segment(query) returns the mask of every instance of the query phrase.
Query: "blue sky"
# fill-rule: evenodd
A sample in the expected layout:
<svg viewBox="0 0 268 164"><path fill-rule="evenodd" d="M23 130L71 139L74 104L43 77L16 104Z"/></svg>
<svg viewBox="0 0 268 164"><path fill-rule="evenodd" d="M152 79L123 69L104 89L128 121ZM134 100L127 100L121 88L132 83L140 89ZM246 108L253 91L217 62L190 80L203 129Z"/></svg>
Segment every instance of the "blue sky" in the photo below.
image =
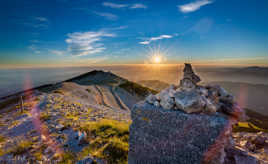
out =
<svg viewBox="0 0 268 164"><path fill-rule="evenodd" d="M161 0L48 0L30 0L26 1L18 0L1 1L0 10L0 66L4 67L11 66L73 66L99 64L137 64L150 63L150 56L160 54L163 58L162 62L175 64L188 61L206 64L233 64L256 65L268 65L268 11L268 1L264 0Z"/></svg>

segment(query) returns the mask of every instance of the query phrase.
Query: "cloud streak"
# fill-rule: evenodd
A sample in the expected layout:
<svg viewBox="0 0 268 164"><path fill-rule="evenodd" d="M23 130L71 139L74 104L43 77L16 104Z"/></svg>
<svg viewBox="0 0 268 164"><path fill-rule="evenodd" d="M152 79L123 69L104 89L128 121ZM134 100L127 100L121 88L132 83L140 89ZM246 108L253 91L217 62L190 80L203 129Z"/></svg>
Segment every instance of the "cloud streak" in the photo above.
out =
<svg viewBox="0 0 268 164"><path fill-rule="evenodd" d="M108 2L103 2L102 5L106 7L115 8L117 9L122 8L128 7L128 4L120 4Z"/></svg>
<svg viewBox="0 0 268 164"><path fill-rule="evenodd" d="M34 19L41 22L48 22L48 19L44 17L35 17Z"/></svg>
<svg viewBox="0 0 268 164"><path fill-rule="evenodd" d="M31 44L33 45L28 46L28 50L29 49L36 54L40 54L41 52L37 47L35 44Z"/></svg>
<svg viewBox="0 0 268 164"><path fill-rule="evenodd" d="M30 17L26 18L23 17L19 18L12 19L13 22L17 24L23 25L29 27L41 29L47 29L49 25L49 23L50 23L48 19L44 17Z"/></svg>
<svg viewBox="0 0 268 164"><path fill-rule="evenodd" d="M130 9L146 9L148 7L146 5L142 4L132 4L134 5L130 6Z"/></svg>
<svg viewBox="0 0 268 164"><path fill-rule="evenodd" d="M56 55L60 56L64 54L65 52L64 51L56 50L50 50L49 52Z"/></svg>
<svg viewBox="0 0 268 164"><path fill-rule="evenodd" d="M157 37L152 37L147 40L140 42L139 43L139 44L146 45L147 45L154 41L165 39L169 39L173 37L174 36L168 35L161 35Z"/></svg>
<svg viewBox="0 0 268 164"><path fill-rule="evenodd" d="M198 10L203 6L213 3L212 1L208 0L197 0L197 1L182 5L179 5L178 8L182 13L188 13L193 12Z"/></svg>
<svg viewBox="0 0 268 164"><path fill-rule="evenodd" d="M140 3L132 4L122 4L107 2L103 2L102 4L103 6L112 8L117 9L125 8L134 9L145 9L148 7L145 5Z"/></svg>
<svg viewBox="0 0 268 164"><path fill-rule="evenodd" d="M91 31L87 32L77 32L68 34L68 39L66 39L66 43L68 44L68 51L70 51L72 55L77 56L84 56L92 54L99 53L105 50L106 49L102 43L100 43L101 40L106 37L115 37L116 35L112 33L108 33L104 31L100 31L94 32L95 31Z"/></svg>
<svg viewBox="0 0 268 164"><path fill-rule="evenodd" d="M94 12L95 14L99 16L104 17L109 20L112 20L113 21L118 19L118 16L114 14L101 12Z"/></svg>

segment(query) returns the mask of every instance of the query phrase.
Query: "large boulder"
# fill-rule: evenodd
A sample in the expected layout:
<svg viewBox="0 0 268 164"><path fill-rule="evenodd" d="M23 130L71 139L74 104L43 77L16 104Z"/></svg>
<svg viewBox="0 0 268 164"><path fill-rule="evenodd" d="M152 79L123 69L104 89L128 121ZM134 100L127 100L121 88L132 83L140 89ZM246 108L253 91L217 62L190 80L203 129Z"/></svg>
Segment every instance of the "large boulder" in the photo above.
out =
<svg viewBox="0 0 268 164"><path fill-rule="evenodd" d="M129 164L148 164L152 163L167 164L171 163L186 164L198 164L202 163L209 164L221 164L230 162L236 164L240 164L240 161L247 162L254 162L256 158L247 157L247 155L234 150L233 140L231 135L232 131L232 126L240 119L245 120L244 111L234 102L234 97L225 90L219 86L212 86L208 85L204 86L196 84L201 80L193 71L191 65L186 63L185 65L183 78L178 86L173 85L163 90L159 93L155 95L150 95L146 100L135 105L131 112L132 123L130 127L129 150L129 155L128 160ZM259 147L265 143L263 138L259 138L255 140Z"/></svg>
<svg viewBox="0 0 268 164"><path fill-rule="evenodd" d="M229 143L232 128L231 126L233 122L227 116L220 113L216 113L212 115L204 114L188 114L179 110L168 110L161 107L157 107L146 102L140 102L134 106L131 112L132 123L130 127L129 149L128 164L144 164L157 163L166 164L173 163L184 164L215 163L219 164L224 162L225 153L224 149Z"/></svg>

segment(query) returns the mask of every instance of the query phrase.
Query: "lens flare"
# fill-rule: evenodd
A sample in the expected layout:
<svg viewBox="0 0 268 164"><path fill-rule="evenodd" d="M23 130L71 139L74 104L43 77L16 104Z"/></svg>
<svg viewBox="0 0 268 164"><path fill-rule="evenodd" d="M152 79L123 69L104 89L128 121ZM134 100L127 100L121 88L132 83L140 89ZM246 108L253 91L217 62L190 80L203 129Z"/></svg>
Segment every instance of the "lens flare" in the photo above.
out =
<svg viewBox="0 0 268 164"><path fill-rule="evenodd" d="M55 154L60 156L63 154L63 150L60 144L54 138L50 136L48 128L40 119L40 106L44 105L46 102L47 97L45 97L43 101L38 102L34 100L35 98L35 94L32 89L28 89L33 87L30 76L28 75L27 74L25 78L24 89L27 90L24 94L25 99L32 104L30 110L31 115L32 119L32 122L36 130L40 134L43 144L46 144Z"/></svg>

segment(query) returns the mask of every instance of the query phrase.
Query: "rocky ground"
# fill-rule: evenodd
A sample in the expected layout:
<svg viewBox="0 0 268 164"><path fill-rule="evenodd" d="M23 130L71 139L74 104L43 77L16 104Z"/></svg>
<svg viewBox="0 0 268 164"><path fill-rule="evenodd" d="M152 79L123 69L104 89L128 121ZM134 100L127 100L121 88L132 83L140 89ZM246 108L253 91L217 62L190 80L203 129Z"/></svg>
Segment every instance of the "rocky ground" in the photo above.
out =
<svg viewBox="0 0 268 164"><path fill-rule="evenodd" d="M25 163L31 161L35 163L66 163L68 162L75 163L82 160L91 163L127 163L128 141L128 128L131 121L129 108L142 98L135 95L143 95L145 89L129 82L116 88L115 85L106 85L111 83L110 77L116 78L109 72L109 80L105 86L95 85L99 81L103 83L106 76L104 72L95 72L93 77L89 78L94 84L86 85L79 79L79 84L69 83L63 84L61 88L47 92L48 91L34 91L28 100L24 100L24 109L22 112L19 105L15 103L0 109L0 163L6 162L7 163ZM236 147L257 158L262 164L268 163L267 154L267 133L252 133L241 132L233 134Z"/></svg>
<svg viewBox="0 0 268 164"><path fill-rule="evenodd" d="M232 137L233 136L235 147L246 152L250 155L258 159L261 164L267 164L268 162L268 133L258 132L260 133L253 133L241 132L239 133L233 133Z"/></svg>
<svg viewBox="0 0 268 164"><path fill-rule="evenodd" d="M60 153L63 149L66 152L74 152L78 153L83 151L81 150L88 145L79 145L79 141L77 136L82 136L84 133L81 128L84 123L98 121L102 119L111 119L126 123L127 125L130 121L130 115L129 111L115 109L100 105L90 105L72 101L61 94L57 93L50 94L42 94L27 102L25 102L25 110L22 112L18 109L1 114L0 121L0 160L9 161L17 160L20 161L36 160L43 161L59 160L60 158L56 152ZM267 133L251 133L242 132L238 133L233 133L233 135L236 147L259 159L263 164L268 163L268 158ZM32 110L34 106L38 111L37 114ZM35 117L39 117L40 122L36 121Z"/></svg>
<svg viewBox="0 0 268 164"><path fill-rule="evenodd" d="M60 160L59 154L66 152L73 152L80 153L87 144L81 144L88 134L83 130L83 126L90 122L97 122L104 119L115 120L128 124L130 120L129 112L125 110L117 109L101 105L80 102L71 99L59 93L55 93L47 94L43 93L30 100L25 102L24 105L25 109L22 113L19 108L1 114L0 123L0 161L5 161L9 162L15 159L22 161L26 160L41 161Z"/></svg>

